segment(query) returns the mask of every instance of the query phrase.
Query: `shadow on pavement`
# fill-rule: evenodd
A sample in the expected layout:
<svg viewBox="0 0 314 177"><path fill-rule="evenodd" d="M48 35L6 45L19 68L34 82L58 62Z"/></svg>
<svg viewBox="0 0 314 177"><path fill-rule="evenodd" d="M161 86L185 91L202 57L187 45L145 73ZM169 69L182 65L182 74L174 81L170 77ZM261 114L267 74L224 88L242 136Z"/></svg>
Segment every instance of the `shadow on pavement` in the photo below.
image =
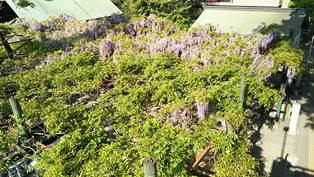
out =
<svg viewBox="0 0 314 177"><path fill-rule="evenodd" d="M268 176L271 177L285 177L286 172L286 170L289 171L291 170L287 170L291 165L292 164L285 159L281 157L280 157L273 161L273 162L270 175Z"/></svg>
<svg viewBox="0 0 314 177"><path fill-rule="evenodd" d="M265 170L265 161L267 157L263 157L263 149L258 143L262 138L261 130L263 126L265 126L272 131L274 130L274 126L281 122L282 121L280 118L277 122L275 118L271 117L270 116L270 112L274 110L267 110L257 105L256 106L252 106L251 110L254 114L250 116L250 123L248 126L250 130L250 140L252 144L252 148L250 149L250 153L258 162L258 164L255 170L258 172L259 176L267 176L267 174ZM281 149L281 157L279 158L282 158L285 147L286 141L287 132L289 128L284 126L283 131L285 132L284 139L282 145L277 148ZM273 176L276 177L282 177L277 175L280 171L278 172L274 170L272 170L274 174ZM276 163L276 168L277 170L278 163ZM282 160L277 160L280 161Z"/></svg>
<svg viewBox="0 0 314 177"><path fill-rule="evenodd" d="M268 128L272 130L274 125L275 125L275 119L269 117L270 110L265 110L262 106L261 108L258 104L254 104L250 109L252 112L252 114L249 119L250 121L248 125L248 127L250 131L250 140L252 144L252 146L250 150L250 154L258 161L258 164L255 170L258 172L259 176L264 176L266 175L265 168L265 156L264 158L262 154L263 150L262 147L257 144L261 139L262 138L261 133L260 131L263 126L264 125L268 126Z"/></svg>
<svg viewBox="0 0 314 177"><path fill-rule="evenodd" d="M296 169L295 173L295 177L314 177L314 171L309 169L304 168L296 166L294 167L292 167Z"/></svg>
<svg viewBox="0 0 314 177"><path fill-rule="evenodd" d="M250 133L250 139L253 146L250 151L252 156L256 158L259 163L257 169L256 169L260 176L275 177L314 177L314 170L309 169L294 165L295 161L292 155L284 154L285 150L288 127L284 127L284 138L281 147L280 144L277 148L281 150L281 155L277 159L273 160L269 175L265 171L265 159L270 157L264 157L262 153L263 151L262 147L257 143L262 139L261 130L263 126L267 126L272 131L276 123L275 119L268 116L269 112L262 108L257 108L253 107L249 109L254 113L250 118L250 122L248 126ZM308 122L304 126L314 131L314 75L314 63L313 59L314 53L314 47L312 51L311 59L309 63L309 70L304 72L302 79L301 85L299 88L295 88L289 92L291 100L302 100L301 113L306 115ZM314 25L312 25L312 28L308 29L303 39L305 44L307 42L306 46L302 47L305 52L305 58L304 56L305 63L308 58L309 48L310 47L309 42L314 34ZM290 99L286 101L290 103ZM286 114L284 111L284 118Z"/></svg>
<svg viewBox="0 0 314 177"><path fill-rule="evenodd" d="M282 149L281 154L281 156L277 158L277 159L273 161L270 174L269 177L314 177L314 170L308 169L303 167L292 165L292 163L293 157L289 158L289 154L286 154L284 158L283 154L284 156L284 150L286 145L287 133L289 129L289 127L284 127L283 129L285 133L281 149Z"/></svg>
<svg viewBox="0 0 314 177"><path fill-rule="evenodd" d="M300 90L301 97L304 102L302 103L301 112L299 113L304 114L309 118L307 118L308 122L306 123L304 127L307 128L312 128L310 129L314 130L314 119L313 115L314 111L313 112L314 98L314 86L310 83L314 83L313 73L306 73L306 75L304 77ZM313 72L311 68L309 71L309 72ZM309 63L312 65L313 65L313 63Z"/></svg>
<svg viewBox="0 0 314 177"><path fill-rule="evenodd" d="M288 155L288 153L285 158L280 157L273 161L273 163L269 177L314 177L314 170L309 169L297 166L293 166L287 159Z"/></svg>
<svg viewBox="0 0 314 177"><path fill-rule="evenodd" d="M303 100L303 101L302 105L300 114L305 114L308 118L307 117L308 122L306 123L304 127L307 128L311 128L314 132L314 118L313 114L314 112L313 108L314 102L314 65L313 58L314 50L312 45L311 47L311 43L314 35L314 28L313 21L311 22L311 26L304 37L305 44L302 48L305 53L304 57L305 63L308 59L309 61L308 66L308 70L303 73L301 85L299 89L299 93L297 93L298 97ZM312 50L309 49L312 47Z"/></svg>

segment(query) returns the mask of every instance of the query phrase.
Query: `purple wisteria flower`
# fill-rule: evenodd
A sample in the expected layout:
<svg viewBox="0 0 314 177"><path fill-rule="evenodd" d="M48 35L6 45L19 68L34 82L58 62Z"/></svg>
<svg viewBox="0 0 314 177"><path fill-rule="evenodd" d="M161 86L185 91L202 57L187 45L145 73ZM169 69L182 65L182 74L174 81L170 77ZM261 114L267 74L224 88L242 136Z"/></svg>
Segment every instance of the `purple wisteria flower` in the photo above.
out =
<svg viewBox="0 0 314 177"><path fill-rule="evenodd" d="M240 47L237 46L235 49L235 53L238 55L242 54L241 53L241 51Z"/></svg>
<svg viewBox="0 0 314 177"><path fill-rule="evenodd" d="M260 56L256 56L253 61L253 64L258 65L260 62Z"/></svg>
<svg viewBox="0 0 314 177"><path fill-rule="evenodd" d="M174 110L170 118L170 120L174 123L172 124L177 125L179 120L180 112L178 110Z"/></svg>
<svg viewBox="0 0 314 177"><path fill-rule="evenodd" d="M170 117L170 121L174 124L172 125L178 125L179 123L183 126L187 126L194 120L192 120L190 112L186 109L182 110L174 110L171 115Z"/></svg>
<svg viewBox="0 0 314 177"><path fill-rule="evenodd" d="M129 34L133 35L134 37L136 34L135 25L133 24L129 24L126 28L126 33Z"/></svg>
<svg viewBox="0 0 314 177"><path fill-rule="evenodd" d="M257 34L254 40L255 41L255 45L258 46L259 46L262 40L262 35L261 34Z"/></svg>
<svg viewBox="0 0 314 177"><path fill-rule="evenodd" d="M202 70L198 67L194 67L193 70L193 72L198 73Z"/></svg>
<svg viewBox="0 0 314 177"><path fill-rule="evenodd" d="M204 37L197 37L197 43L196 46L198 44L202 44L208 40L210 40Z"/></svg>
<svg viewBox="0 0 314 177"><path fill-rule="evenodd" d="M45 26L44 27L41 23L35 22L37 23L33 23L30 27L31 30L36 31L43 32L41 33L45 32L46 29Z"/></svg>
<svg viewBox="0 0 314 177"><path fill-rule="evenodd" d="M158 41L157 42L158 45L161 45L166 48L170 45L171 41L167 38L163 37L165 38L163 38Z"/></svg>
<svg viewBox="0 0 314 177"><path fill-rule="evenodd" d="M205 116L208 111L208 107L202 102L197 102L197 117L201 120L202 120L206 117Z"/></svg>
<svg viewBox="0 0 314 177"><path fill-rule="evenodd" d="M271 57L266 57L265 64L268 68L270 68L274 66L274 59L270 58Z"/></svg>
<svg viewBox="0 0 314 177"><path fill-rule="evenodd" d="M99 52L101 56L105 59L109 58L112 54L114 50L114 45L110 39L107 39L99 48Z"/></svg>
<svg viewBox="0 0 314 177"><path fill-rule="evenodd" d="M182 51L181 58L182 59L190 59L193 54L191 53L193 52L188 51L184 51L183 53Z"/></svg>
<svg viewBox="0 0 314 177"><path fill-rule="evenodd" d="M187 59L191 60L197 58L201 58L201 53L202 53L197 46L193 46L195 47L191 47L182 52L181 57L181 59Z"/></svg>
<svg viewBox="0 0 314 177"><path fill-rule="evenodd" d="M234 43L235 39L235 37L230 37L228 40L229 45L230 44Z"/></svg>
<svg viewBox="0 0 314 177"><path fill-rule="evenodd" d="M217 33L219 34L223 34L223 30L221 28L217 27L216 30Z"/></svg>
<svg viewBox="0 0 314 177"><path fill-rule="evenodd" d="M260 45L262 45L262 49L264 49L265 50L272 42L275 38L276 37L276 33L274 32L269 34L268 34L266 38L267 39L262 40L262 44Z"/></svg>
<svg viewBox="0 0 314 177"><path fill-rule="evenodd" d="M74 16L69 15L65 14L61 14L60 16L61 20L62 18L64 22L69 23L73 23L77 21L74 17Z"/></svg>
<svg viewBox="0 0 314 177"><path fill-rule="evenodd" d="M112 15L111 15L109 20L110 22L111 23L116 24L121 23L126 21L126 20L122 15L114 14Z"/></svg>
<svg viewBox="0 0 314 177"><path fill-rule="evenodd" d="M29 24L25 21L23 19L17 18L16 21L16 25L20 26L24 29L26 30L29 26ZM15 26L15 24L11 24L14 26Z"/></svg>
<svg viewBox="0 0 314 177"><path fill-rule="evenodd" d="M242 49L240 54L241 56L242 57L243 57L246 51L246 49Z"/></svg>
<svg viewBox="0 0 314 177"><path fill-rule="evenodd" d="M206 26L203 28L195 32L196 36L196 37L201 36L206 36L209 32L211 28L208 24L207 26Z"/></svg>
<svg viewBox="0 0 314 177"><path fill-rule="evenodd" d="M287 74L286 75L288 80L287 81L287 82L289 85L292 84L293 80L295 76L295 69L296 68L292 67L287 70Z"/></svg>
<svg viewBox="0 0 314 177"><path fill-rule="evenodd" d="M209 66L210 64L210 60L203 60L203 65L205 66Z"/></svg>
<svg viewBox="0 0 314 177"><path fill-rule="evenodd" d="M258 48L253 47L251 50L251 56L253 56L259 54L260 52Z"/></svg>
<svg viewBox="0 0 314 177"><path fill-rule="evenodd" d="M147 22L144 20L143 20L139 21L139 22L135 24L135 29L137 30L139 28L146 28L147 26Z"/></svg>
<svg viewBox="0 0 314 177"><path fill-rule="evenodd" d="M175 45L171 46L170 51L178 55L179 57L184 49L185 51L187 46L184 44L173 44Z"/></svg>
<svg viewBox="0 0 314 177"><path fill-rule="evenodd" d="M184 110L180 113L180 116L183 118L188 118L189 116L189 111L186 110L186 109Z"/></svg>

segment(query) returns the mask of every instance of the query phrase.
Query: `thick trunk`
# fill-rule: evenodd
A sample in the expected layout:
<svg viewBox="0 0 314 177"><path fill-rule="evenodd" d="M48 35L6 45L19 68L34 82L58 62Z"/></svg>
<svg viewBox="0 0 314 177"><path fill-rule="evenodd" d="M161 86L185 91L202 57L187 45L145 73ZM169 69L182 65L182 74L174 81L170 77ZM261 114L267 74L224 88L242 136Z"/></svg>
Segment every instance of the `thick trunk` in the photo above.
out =
<svg viewBox="0 0 314 177"><path fill-rule="evenodd" d="M0 39L2 43L2 44L7 52L8 54L8 56L11 60L13 57L13 51L10 45L6 39L5 41L4 35L0 30Z"/></svg>

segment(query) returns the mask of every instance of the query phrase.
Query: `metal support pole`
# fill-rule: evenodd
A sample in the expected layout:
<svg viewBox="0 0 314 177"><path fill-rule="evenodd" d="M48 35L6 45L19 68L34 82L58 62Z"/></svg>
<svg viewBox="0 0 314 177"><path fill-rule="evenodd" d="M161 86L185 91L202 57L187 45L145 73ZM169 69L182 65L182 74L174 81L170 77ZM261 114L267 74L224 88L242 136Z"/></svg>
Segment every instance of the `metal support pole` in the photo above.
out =
<svg viewBox="0 0 314 177"><path fill-rule="evenodd" d="M12 110L13 111L14 117L16 121L19 120L19 119L22 115L22 110L18 100L12 97L12 98L9 99Z"/></svg>
<svg viewBox="0 0 314 177"><path fill-rule="evenodd" d="M308 70L308 66L312 51L313 44L314 40L314 36L313 34L310 47L308 57L306 63L306 72Z"/></svg>
<svg viewBox="0 0 314 177"><path fill-rule="evenodd" d="M282 104L283 99L281 98L280 98L277 104L276 118L276 121L278 121L280 117L281 110Z"/></svg>
<svg viewBox="0 0 314 177"><path fill-rule="evenodd" d="M243 106L244 99L245 85L245 74L242 74L241 79L241 83L240 98L240 105Z"/></svg>
<svg viewBox="0 0 314 177"><path fill-rule="evenodd" d="M152 157L148 157L144 159L144 177L157 177L156 166L156 159Z"/></svg>
<svg viewBox="0 0 314 177"><path fill-rule="evenodd" d="M16 121L18 129L19 129L20 133L20 134L22 137L23 138L29 138L29 133L25 130L25 126L24 128L22 121L21 123L22 111L22 110L18 100L14 98L10 98L9 100L10 102L11 108L13 112L15 121Z"/></svg>

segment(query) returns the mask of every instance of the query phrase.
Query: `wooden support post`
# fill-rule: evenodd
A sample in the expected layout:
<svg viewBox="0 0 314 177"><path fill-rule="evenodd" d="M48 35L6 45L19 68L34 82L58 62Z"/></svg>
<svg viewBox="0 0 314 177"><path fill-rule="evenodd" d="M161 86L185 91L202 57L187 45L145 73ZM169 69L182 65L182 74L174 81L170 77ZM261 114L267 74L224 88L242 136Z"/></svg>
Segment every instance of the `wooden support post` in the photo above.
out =
<svg viewBox="0 0 314 177"><path fill-rule="evenodd" d="M189 173L193 171L195 169L196 169L199 164L204 157L210 149L211 147L211 143L209 143L206 148L201 151L196 157L192 165L188 171L189 171Z"/></svg>
<svg viewBox="0 0 314 177"><path fill-rule="evenodd" d="M156 159L152 157L148 157L144 159L144 177L157 177L156 164Z"/></svg>
<svg viewBox="0 0 314 177"><path fill-rule="evenodd" d="M35 144L39 146L43 149L49 152L53 151L52 150L51 148L42 143L38 141L35 141ZM8 126L8 129L13 132L15 133L19 132L17 130L10 126Z"/></svg>
<svg viewBox="0 0 314 177"><path fill-rule="evenodd" d="M245 87L245 74L242 74L241 79L241 83L240 98L240 105L243 106L244 101Z"/></svg>
<svg viewBox="0 0 314 177"><path fill-rule="evenodd" d="M285 92L285 85L282 83L280 87L280 91L279 91L282 96L279 100L277 104L276 116L276 120L277 122L280 118L282 103L284 98Z"/></svg>
<svg viewBox="0 0 314 177"><path fill-rule="evenodd" d="M50 152L53 150L49 147L48 147L40 142L36 141L36 143L35 144L39 146L43 149L49 152Z"/></svg>

